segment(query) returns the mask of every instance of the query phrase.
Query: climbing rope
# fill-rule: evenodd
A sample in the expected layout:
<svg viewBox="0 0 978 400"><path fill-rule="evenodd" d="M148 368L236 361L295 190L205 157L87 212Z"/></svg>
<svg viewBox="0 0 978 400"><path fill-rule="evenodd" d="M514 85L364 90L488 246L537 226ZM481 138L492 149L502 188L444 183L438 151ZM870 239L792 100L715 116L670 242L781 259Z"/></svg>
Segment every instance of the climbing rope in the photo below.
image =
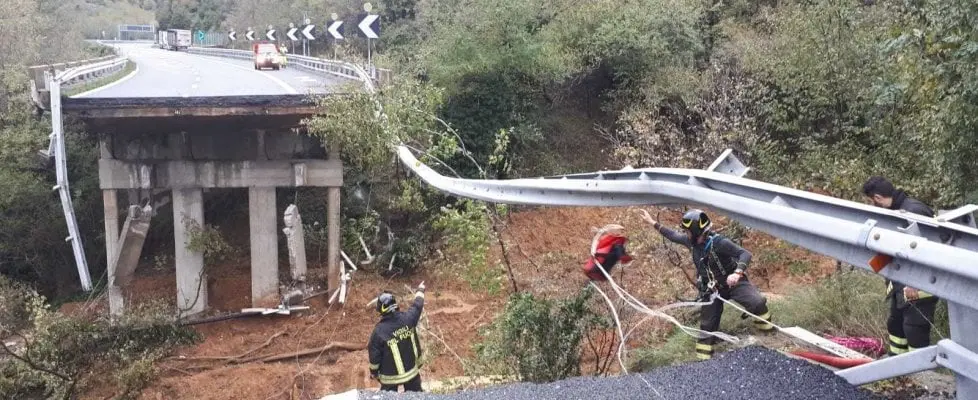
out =
<svg viewBox="0 0 978 400"><path fill-rule="evenodd" d="M624 229L619 225L608 225L597 231L592 241L591 256L612 289L623 302L638 312L647 315L626 333L623 331L619 313L611 299L594 281L590 281L590 285L604 298L610 309L620 341L617 353L617 358L624 374L628 373L625 363L626 355L625 344L629 336L640 326L652 317L664 319L678 328L684 333L698 339L705 335L712 336L730 343L739 343L741 338L719 331L706 331L685 325L665 312L674 309L709 305L718 300L729 305L755 320L762 321L771 325L779 332L783 331L782 327L755 314L748 311L739 305L722 297L714 286L707 301L685 301L672 303L655 309L651 309L620 286L597 259L596 252L598 239L610 229ZM643 376L642 378L657 395L661 396ZM717 256L711 246L710 251L715 258Z"/></svg>

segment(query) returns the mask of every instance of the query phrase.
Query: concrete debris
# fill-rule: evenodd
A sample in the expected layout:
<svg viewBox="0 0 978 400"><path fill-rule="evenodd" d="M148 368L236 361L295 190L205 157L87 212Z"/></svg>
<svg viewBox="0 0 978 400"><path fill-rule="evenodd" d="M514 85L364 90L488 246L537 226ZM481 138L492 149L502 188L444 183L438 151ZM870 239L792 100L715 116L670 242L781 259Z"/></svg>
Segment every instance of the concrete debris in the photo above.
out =
<svg viewBox="0 0 978 400"><path fill-rule="evenodd" d="M307 267L305 245L304 233L301 216L295 204L290 204L285 211L284 218L285 227L283 231L286 236L290 267L292 279L302 285L306 281Z"/></svg>

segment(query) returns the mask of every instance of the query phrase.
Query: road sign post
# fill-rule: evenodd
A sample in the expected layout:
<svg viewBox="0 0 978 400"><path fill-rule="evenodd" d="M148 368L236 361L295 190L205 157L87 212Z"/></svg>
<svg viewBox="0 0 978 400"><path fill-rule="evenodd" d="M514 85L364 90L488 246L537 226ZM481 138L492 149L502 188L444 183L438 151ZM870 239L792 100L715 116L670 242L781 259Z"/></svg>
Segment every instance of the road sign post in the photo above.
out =
<svg viewBox="0 0 978 400"><path fill-rule="evenodd" d="M371 39L375 39L380 38L378 34L380 30L379 23L379 15L369 13L372 9L372 6L369 2L364 4L364 9L367 13L361 20L358 27L368 40L368 71L373 79L375 75L372 63L372 56L371 51L372 44Z"/></svg>
<svg viewBox="0 0 978 400"><path fill-rule="evenodd" d="M331 16L332 22L327 26L327 31L333 39L333 59L337 59L337 49L339 41L344 39L343 34L343 30L342 26L345 21L339 20L339 15L333 12Z"/></svg>
<svg viewBox="0 0 978 400"><path fill-rule="evenodd" d="M310 23L313 22L307 18L304 20L305 26L301 31L303 38L303 49L304 55L309 56L309 41L316 40L313 32L316 26Z"/></svg>
<svg viewBox="0 0 978 400"><path fill-rule="evenodd" d="M298 37L295 36L295 34L298 30L293 23L290 23L289 26L290 27L288 31L287 32L286 36L293 42L298 41Z"/></svg>

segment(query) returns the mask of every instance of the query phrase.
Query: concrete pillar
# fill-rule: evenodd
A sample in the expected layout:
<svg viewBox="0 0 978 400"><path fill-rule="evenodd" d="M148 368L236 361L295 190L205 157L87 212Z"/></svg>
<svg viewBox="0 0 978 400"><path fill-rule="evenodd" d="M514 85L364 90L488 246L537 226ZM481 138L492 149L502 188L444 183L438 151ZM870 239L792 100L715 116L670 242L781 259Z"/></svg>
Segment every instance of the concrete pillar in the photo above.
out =
<svg viewBox="0 0 978 400"><path fill-rule="evenodd" d="M114 280L115 272L115 258L118 254L119 220L118 200L117 191L112 189L108 190L103 190L103 201L105 236L105 241L107 268L108 284L109 307L111 315L116 316L121 315L124 309L124 302L121 291L115 284Z"/></svg>
<svg viewBox="0 0 978 400"><path fill-rule="evenodd" d="M327 222L328 226L327 235L327 242L328 290L330 296L339 288L340 278L340 218L340 187L329 187L327 190Z"/></svg>
<svg viewBox="0 0 978 400"><path fill-rule="evenodd" d="M194 315L203 311L207 306L207 289L203 253L186 249L190 238L185 221L196 221L202 228L204 223L203 212L203 197L202 190L198 188L172 189L173 200L172 204L174 217L175 257L177 288L177 305L180 316Z"/></svg>
<svg viewBox="0 0 978 400"><path fill-rule="evenodd" d="M306 278L307 270L306 253L304 243L304 231L301 216L296 205L292 204L286 208L284 216L285 227L283 230L287 238L291 275L292 279L303 289Z"/></svg>
<svg viewBox="0 0 978 400"><path fill-rule="evenodd" d="M253 307L275 307L278 303L278 253L275 187L249 187L249 203L252 301Z"/></svg>
<svg viewBox="0 0 978 400"><path fill-rule="evenodd" d="M117 253L113 260L113 273L110 278L114 285L120 287L126 287L132 282L146 237L149 231L152 213L152 208L148 205L142 208L135 205L130 205L128 215L121 231L116 249Z"/></svg>

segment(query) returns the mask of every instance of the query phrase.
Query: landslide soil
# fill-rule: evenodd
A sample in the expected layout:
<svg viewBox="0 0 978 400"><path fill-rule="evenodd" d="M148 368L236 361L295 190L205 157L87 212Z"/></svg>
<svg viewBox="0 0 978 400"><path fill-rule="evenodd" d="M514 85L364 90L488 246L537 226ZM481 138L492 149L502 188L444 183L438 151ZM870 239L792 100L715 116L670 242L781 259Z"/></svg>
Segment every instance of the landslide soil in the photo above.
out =
<svg viewBox="0 0 978 400"><path fill-rule="evenodd" d="M427 320L421 332L425 349L433 356L422 372L426 382L465 375L461 360L473 357L472 346L480 341L478 330L492 321L502 309L512 286L507 279L502 291L494 296L473 288L445 268L443 260L434 259L413 275L387 279L366 270L355 275L345 304L329 306L321 295L308 301L309 310L288 316L274 315L242 318L192 326L204 339L200 343L180 348L157 365L159 374L141 394L140 399L314 399L355 388L376 388L367 371L367 352L339 350L273 362L256 361L237 363L200 358L207 357L235 357L247 353L247 358L288 353L337 342L364 346L378 317L368 304L381 289L394 290L403 305L408 302L409 288L424 280L428 289L425 308ZM581 270L595 229L610 223L624 225L630 238L628 249L636 259L628 268L614 270L615 278L631 293L651 306L662 305L695 295L679 266L690 267L689 252L676 245L667 245L639 218L635 208L535 208L513 209L500 231L518 290L549 297L568 296L588 284ZM769 296L779 296L793 285L815 281L837 269L835 261L783 243L759 231L749 231L742 244L754 253L751 278ZM245 260L209 267L210 314L232 313L251 306L249 261ZM128 294L133 303L157 298L172 301L176 297L173 267L142 265ZM655 320L634 334L627 345L633 347L667 334L665 324ZM680 211L648 209L669 226L678 226ZM110 383L85 394L82 398L104 399L116 393ZM104 301L95 308L81 303L65 304L63 312L104 311ZM585 355L582 365L585 372L594 371L594 355ZM502 264L503 250L494 242L491 256ZM323 265L310 265L310 274L325 270ZM720 217L714 223L721 228L729 224Z"/></svg>

